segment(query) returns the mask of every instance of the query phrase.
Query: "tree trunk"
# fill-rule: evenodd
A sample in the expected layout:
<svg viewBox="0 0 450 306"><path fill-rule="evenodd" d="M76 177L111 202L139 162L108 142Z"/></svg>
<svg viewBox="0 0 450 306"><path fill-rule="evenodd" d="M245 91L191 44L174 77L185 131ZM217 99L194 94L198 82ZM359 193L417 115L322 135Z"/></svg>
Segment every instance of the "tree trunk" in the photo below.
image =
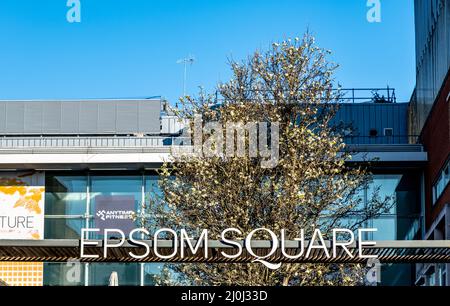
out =
<svg viewBox="0 0 450 306"><path fill-rule="evenodd" d="M283 279L283 281L282 285L284 286L288 286L289 284L290 277L289 276L285 276Z"/></svg>

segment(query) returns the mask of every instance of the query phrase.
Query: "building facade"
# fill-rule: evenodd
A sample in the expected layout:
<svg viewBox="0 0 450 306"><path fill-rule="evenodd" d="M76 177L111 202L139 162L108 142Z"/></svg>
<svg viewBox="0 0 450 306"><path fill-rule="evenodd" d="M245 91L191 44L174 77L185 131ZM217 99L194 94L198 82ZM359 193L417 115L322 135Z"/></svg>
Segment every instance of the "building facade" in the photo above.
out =
<svg viewBox="0 0 450 306"><path fill-rule="evenodd" d="M138 226L146 199L158 191L156 170L170 155L171 148L181 144L180 131L183 125L167 112L161 99L137 100L29 101L0 101L0 204L0 234L3 239L33 239L46 241L80 239L82 228L100 228L113 225L126 231ZM388 212L367 222L365 226L380 229L369 238L379 241L432 240L450 240L450 31L450 0L415 0L416 48L416 88L409 103L397 103L388 87L386 98L362 100L342 104L334 122L350 126L345 138L346 145L358 153L347 163L369 165L375 179L359 194L364 205L369 201L373 190L379 188L381 196L394 196L395 204ZM162 267L157 263L81 263L76 260L62 263L52 262L10 262L0 261L0 279L10 285L108 285L112 277L122 285L153 285ZM419 263L415 264L387 264L382 266L382 285L448 285L450 281L450 265L446 263ZM38 222L31 228L27 227L30 220ZM90 238L102 238L92 233Z"/></svg>
<svg viewBox="0 0 450 306"><path fill-rule="evenodd" d="M20 198L5 198L17 189L22 197L27 197L30 192L39 192L33 203L41 210L37 216L43 218L42 231L37 234L24 231L23 235L12 239L41 239L48 240L81 239L81 228L120 228L127 231L139 226L139 221L146 199L158 191L156 170L169 156L171 148L179 143L182 125L165 111L161 100L112 100L108 101L87 100L83 101L67 101L71 112L75 114L70 122L65 122L66 101L3 101L0 113L5 119L0 140L0 195L6 194L4 201L14 207L20 203L29 203ZM367 222L364 226L380 230L367 238L378 240L409 240L418 238L421 226L421 173L428 156L420 144L410 144L407 129L407 103L377 103L367 102L342 104L335 118L335 123L341 123L352 127L345 141L358 152L349 163L365 163L369 160L377 160L370 165L375 179L358 195L365 206L375 189L379 188L381 197L394 196L397 204L382 215ZM121 285L153 285L162 265L155 263L81 263L76 260L62 263L48 262L35 264L38 271L30 272L35 285L107 285L113 273ZM388 285L409 284L414 280L414 265L390 265L383 267L383 282ZM0 266L0 277L12 284L26 283L18 277L27 274L13 270L27 269L27 263L6 263ZM50 131L45 120L32 125L22 117L37 120L51 116L54 121ZM17 227L17 219L11 207L5 226ZM149 121L144 125L140 124L140 113L143 108ZM114 221L104 221L104 215L122 214ZM32 118L27 114L28 109L37 110L38 117ZM88 126L84 125L83 116L90 118ZM102 239L101 235L91 234L91 239ZM128 212L138 217L128 219ZM16 281L9 280L8 275L12 275Z"/></svg>
<svg viewBox="0 0 450 306"><path fill-rule="evenodd" d="M415 0L416 47L416 88L410 103L409 129L421 137L419 141L428 153L429 161L424 170L423 214L425 218L425 224L423 228L422 239L429 240L450 239L449 207L450 203L449 171L450 151L450 55L450 0ZM450 265L419 265L417 273L417 284L446 285L450 283Z"/></svg>

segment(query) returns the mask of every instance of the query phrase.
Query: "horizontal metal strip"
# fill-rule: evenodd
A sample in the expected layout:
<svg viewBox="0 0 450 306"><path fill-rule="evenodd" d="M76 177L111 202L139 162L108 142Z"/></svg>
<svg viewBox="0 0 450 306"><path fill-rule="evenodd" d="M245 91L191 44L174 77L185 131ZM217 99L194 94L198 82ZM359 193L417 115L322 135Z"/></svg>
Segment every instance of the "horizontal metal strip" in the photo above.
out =
<svg viewBox="0 0 450 306"><path fill-rule="evenodd" d="M200 248L194 255L189 248L185 248L185 253L182 257L179 248L171 259L163 259L155 254L152 247L147 257L137 259L128 254L132 252L137 255L142 255L145 248L132 245L128 242L117 248L109 248L107 258L103 258L103 247L100 239L98 246L85 246L85 254L98 255L98 258L80 258L80 240L10 241L0 239L0 261L27 261L62 262L75 259L85 262L206 262L223 263L227 262L242 263L249 263L255 260L255 256L264 257L270 253L270 241L252 241L252 250L254 255L244 248L242 254L237 258L231 259L223 256L222 251L228 254L235 254L236 250L230 250L230 246L218 241L210 241L207 258L202 257L204 249ZM380 241L374 246L365 246L364 255L376 255L380 262L389 263L450 263L450 241ZM295 259L287 258L279 248L268 257L263 259L269 262L281 263L364 263L368 259L358 257L358 250L354 245L349 248L353 256L350 256L341 250L337 251L336 256L327 256L323 249L313 249L309 256L305 256L305 249L302 256ZM172 252L172 241L158 241L158 254L169 256ZM286 244L290 247L285 250L290 255L297 255L301 250L296 246L298 241L287 241ZM118 240L110 240L109 243L118 243ZM149 246L153 241L145 241ZM328 240L327 247L332 244Z"/></svg>

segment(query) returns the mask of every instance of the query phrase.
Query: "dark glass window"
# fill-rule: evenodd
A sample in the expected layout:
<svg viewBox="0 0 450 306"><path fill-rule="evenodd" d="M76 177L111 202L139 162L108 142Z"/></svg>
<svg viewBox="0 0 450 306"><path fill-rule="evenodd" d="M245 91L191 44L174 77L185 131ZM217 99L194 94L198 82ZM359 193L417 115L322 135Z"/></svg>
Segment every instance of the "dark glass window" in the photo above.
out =
<svg viewBox="0 0 450 306"><path fill-rule="evenodd" d="M46 217L44 226L45 230L45 239L79 239L81 236L81 229L85 227L85 219L81 218L52 218Z"/></svg>
<svg viewBox="0 0 450 306"><path fill-rule="evenodd" d="M94 173L90 175L90 213L92 217L89 223L91 228L98 228L102 231L98 233L92 233L90 237L97 238L103 238L102 230L106 228L111 229L121 229L127 236L131 230L138 227L138 222L137 217L141 211L143 190L143 174L117 175L117 173L105 174L96 174ZM114 217L114 214L119 214L121 217ZM131 215L127 212L131 212Z"/></svg>
<svg viewBox="0 0 450 306"><path fill-rule="evenodd" d="M90 208L91 213L95 212L96 201L101 197L107 196L114 197L122 197L131 198L134 203L134 209L139 212L142 201L142 188L143 180L141 175L126 175L122 176L114 175L91 175L91 190L90 195L91 199Z"/></svg>
<svg viewBox="0 0 450 306"><path fill-rule="evenodd" d="M45 212L46 215L84 215L86 212L86 207L87 199L86 195L87 189L87 176L85 175L76 176L72 175L62 175L46 173L46 181Z"/></svg>
<svg viewBox="0 0 450 306"><path fill-rule="evenodd" d="M73 261L75 262L61 263L44 263L44 286L83 286L85 278L84 273L84 264Z"/></svg>

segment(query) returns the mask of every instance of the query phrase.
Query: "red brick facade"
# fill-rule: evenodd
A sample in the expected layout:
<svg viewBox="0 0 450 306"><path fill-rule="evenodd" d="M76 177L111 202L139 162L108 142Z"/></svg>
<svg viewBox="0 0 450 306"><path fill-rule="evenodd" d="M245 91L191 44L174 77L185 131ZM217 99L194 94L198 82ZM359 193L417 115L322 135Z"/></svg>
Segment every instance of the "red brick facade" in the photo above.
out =
<svg viewBox="0 0 450 306"><path fill-rule="evenodd" d="M447 101L450 91L450 78L448 75L445 83L441 90L422 131L421 140L425 149L428 153L428 163L425 169L425 201L426 231L438 215L446 203L450 203L450 185L445 189L443 194L438 198L437 202L433 205L432 188L446 162L450 157L450 101Z"/></svg>

